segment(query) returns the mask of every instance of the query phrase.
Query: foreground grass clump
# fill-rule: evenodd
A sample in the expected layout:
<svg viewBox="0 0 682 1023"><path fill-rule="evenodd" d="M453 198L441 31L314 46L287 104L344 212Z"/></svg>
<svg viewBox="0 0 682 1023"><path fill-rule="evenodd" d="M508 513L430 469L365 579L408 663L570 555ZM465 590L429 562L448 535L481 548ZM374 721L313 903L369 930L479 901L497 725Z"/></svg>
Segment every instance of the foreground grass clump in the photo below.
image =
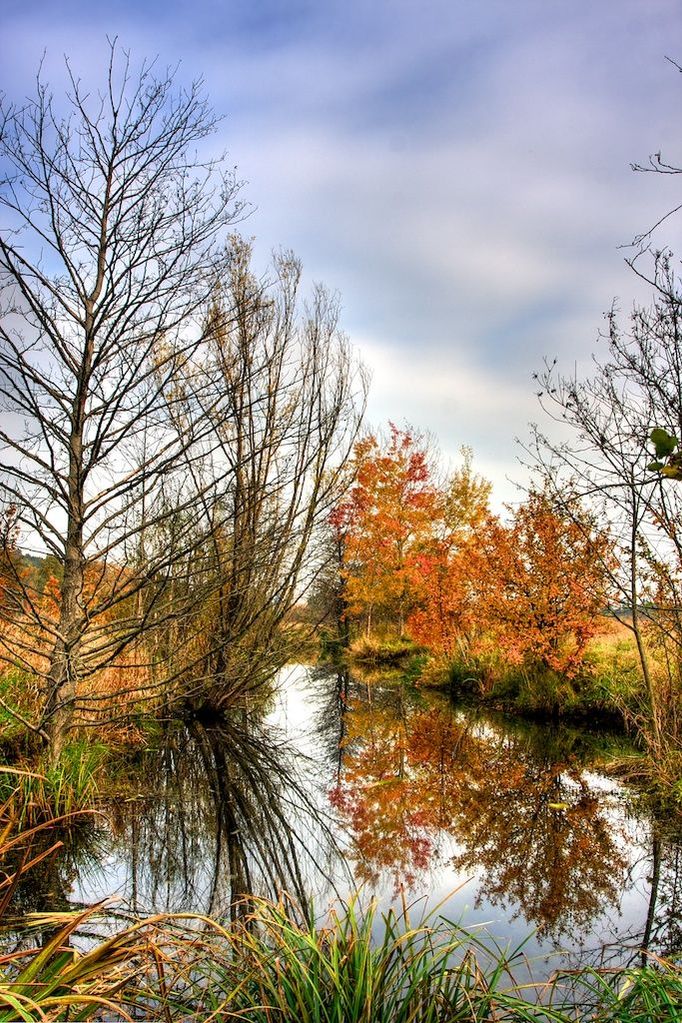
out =
<svg viewBox="0 0 682 1023"><path fill-rule="evenodd" d="M130 991L143 968L142 964L151 953L151 946L146 933L135 928L129 928L98 944L87 953L80 953L70 945L72 937L96 915L98 907L92 907L80 913L52 914L31 917L27 922L29 932L38 932L40 944L0 955L0 1023L14 1023L18 1021L72 1021L112 1019L132 1019L129 1010L134 1008L135 997Z"/></svg>
<svg viewBox="0 0 682 1023"><path fill-rule="evenodd" d="M45 787L51 784L45 777L6 767L0 776L4 791L0 807L0 1023L19 1021L103 1019L102 1011L109 1012L109 1018L130 1018L121 1008L117 994L133 977L146 945L135 928L130 928L84 954L71 947L72 937L96 915L98 907L89 907L78 913L53 913L17 918L15 906L21 885L31 882L39 866L60 852L63 844L58 835L64 826L82 817L83 813L31 822L45 808L31 802L45 795Z"/></svg>
<svg viewBox="0 0 682 1023"><path fill-rule="evenodd" d="M91 929L94 910L71 915L53 914L30 920L31 927L54 927L52 935L40 946L0 957L0 1023L18 1020L142 1019L167 1023L240 1020L255 1023L679 1023L682 1000L682 974L679 966L652 958L646 966L605 972L587 970L559 975L541 984L515 982L514 973L529 974L522 949L504 950L489 939L443 920L412 925L406 911L379 916L373 903L363 914L355 901L323 926L295 912L289 904L249 900L238 922L228 927L200 917L159 917L139 922L81 953L69 945L72 937L85 922Z"/></svg>
<svg viewBox="0 0 682 1023"><path fill-rule="evenodd" d="M527 977L530 966L521 949L505 950L481 932L471 932L443 919L412 925L407 911L379 916L374 903L363 913L354 901L340 914L332 913L327 926L316 925L312 919L301 918L285 903L252 902L250 911L228 930L213 923L202 936L178 936L178 943L155 951L155 962L163 962L162 985L148 988L145 999L148 1010L167 1020L242 1020L251 1023L515 1023L679 1023L682 1000L682 974L679 965L652 958L645 966L609 971L586 970L555 975L550 981L538 983L515 981L515 974Z"/></svg>
<svg viewBox="0 0 682 1023"><path fill-rule="evenodd" d="M374 906L362 914L354 902L340 915L333 913L327 926L318 928L312 920L297 924L284 905L259 904L253 914L227 936L231 955L227 958L214 958L204 980L207 992L222 992L222 999L205 1008L256 1023L277 1020L295 1020L299 1023L433 1023L437 1021L518 1020L539 1018L509 975L510 958L498 948L490 950L474 936L452 926L411 925L407 913L389 912L379 920Z"/></svg>

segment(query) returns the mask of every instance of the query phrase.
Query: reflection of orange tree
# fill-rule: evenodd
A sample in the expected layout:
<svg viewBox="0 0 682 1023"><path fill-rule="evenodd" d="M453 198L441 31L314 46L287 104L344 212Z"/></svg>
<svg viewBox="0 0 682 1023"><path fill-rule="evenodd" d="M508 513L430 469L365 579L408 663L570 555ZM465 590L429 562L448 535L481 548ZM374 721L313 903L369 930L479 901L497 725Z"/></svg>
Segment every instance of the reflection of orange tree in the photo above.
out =
<svg viewBox="0 0 682 1023"><path fill-rule="evenodd" d="M358 876L364 880L376 880L380 871L391 870L395 884L413 884L418 872L427 868L433 854L436 829L451 835L464 850L451 862L460 871L484 870L481 894L493 901L507 899L515 901L528 920L558 932L574 924L584 925L606 904L615 902L624 865L612 826L574 764L559 755L541 757L525 739L503 738L494 729L471 728L449 710L409 710L400 696L398 707L358 704L348 710L348 728L342 776L331 797L354 840L359 863Z"/></svg>
<svg viewBox="0 0 682 1023"><path fill-rule="evenodd" d="M454 783L457 774L452 754L457 745L447 740L428 754L414 738L428 735L424 720L433 716L430 712L409 715L401 698L399 708L367 704L353 707L347 715L348 725L341 779L330 795L331 802L340 812L353 838L359 862L357 872L359 879L375 881L382 869L391 870L396 884L413 884L418 872L427 867L433 851L433 843L429 832L440 825L442 785L425 784L430 770L441 765L440 777Z"/></svg>
<svg viewBox="0 0 682 1023"><path fill-rule="evenodd" d="M617 832L579 772L570 762L530 757L527 743L522 740L502 742L498 738L479 744L485 755L476 783L468 785L454 809L452 825L467 848L453 862L460 869L484 868L485 876L481 891L490 901L515 900L527 919L558 934L576 926L583 927L607 905L616 903L625 865L617 843Z"/></svg>

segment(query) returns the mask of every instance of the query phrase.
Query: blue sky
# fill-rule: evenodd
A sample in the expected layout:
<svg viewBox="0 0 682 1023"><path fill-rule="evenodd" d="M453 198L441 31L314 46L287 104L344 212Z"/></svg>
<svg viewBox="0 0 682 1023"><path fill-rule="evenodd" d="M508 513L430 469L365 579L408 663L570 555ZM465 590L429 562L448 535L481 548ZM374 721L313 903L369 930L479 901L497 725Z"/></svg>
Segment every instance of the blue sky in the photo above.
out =
<svg viewBox="0 0 682 1023"><path fill-rule="evenodd" d="M1 88L13 99L28 93L43 50L47 76L57 81L64 52L85 80L97 80L106 53L105 35L117 35L135 59L157 55L162 64L181 61L180 78L203 76L213 107L224 115L220 140L235 163L253 212L244 226L264 261L272 247L292 247L302 259L307 276L341 292L344 327L373 373L368 417L375 423L405 420L434 433L445 453L454 458L461 444L473 446L478 467L494 481L498 500L514 497L506 476L522 479L513 437L527 435L527 422L540 418L531 377L545 356L558 358L567 371L589 362L605 311L616 297L625 313L644 293L626 267L620 246L679 201L679 179L632 173L629 165L659 150L682 164L679 114L682 77L664 58L681 59L682 15L678 0L477 0L361 0L302 2L131 2L4 0L0 17ZM667 225L661 240L679 250L680 223Z"/></svg>

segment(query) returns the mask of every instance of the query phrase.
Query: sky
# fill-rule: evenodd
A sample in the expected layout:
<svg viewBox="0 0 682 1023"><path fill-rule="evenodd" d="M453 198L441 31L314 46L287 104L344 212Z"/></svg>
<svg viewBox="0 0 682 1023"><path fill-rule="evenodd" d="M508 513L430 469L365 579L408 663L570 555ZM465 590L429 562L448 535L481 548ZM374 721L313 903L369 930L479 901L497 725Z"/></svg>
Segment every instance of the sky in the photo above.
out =
<svg viewBox="0 0 682 1023"><path fill-rule="evenodd" d="M2 0L0 7L0 90L15 101L30 93L41 57L47 80L59 81L65 53L83 80L99 83L107 54L106 37L117 36L134 60L157 56L160 65L177 65L180 82L202 76L211 104L223 116L216 145L227 149L251 212L241 231L253 237L260 260L279 246L295 250L309 280L321 281L341 295L342 325L372 374L367 422L378 426L390 420L430 432L453 463L462 444L474 448L474 466L493 482L496 503L519 497L512 481L525 481L516 438L528 438L530 421L543 422L532 374L555 356L565 373L588 372L607 311L616 300L625 320L634 303L650 298L625 262L625 244L680 201L680 177L634 173L629 165L657 152L681 165L680 104L682 77L668 59L682 60L682 8L677 0L325 0L117 0ZM657 242L680 251L680 220L666 224Z"/></svg>

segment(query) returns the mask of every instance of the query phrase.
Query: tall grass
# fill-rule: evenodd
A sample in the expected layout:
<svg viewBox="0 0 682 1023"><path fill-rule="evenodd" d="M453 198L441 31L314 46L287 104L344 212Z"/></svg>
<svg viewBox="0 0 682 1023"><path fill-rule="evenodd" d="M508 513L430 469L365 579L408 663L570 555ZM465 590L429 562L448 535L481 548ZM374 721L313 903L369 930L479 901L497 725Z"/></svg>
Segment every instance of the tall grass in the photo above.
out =
<svg viewBox="0 0 682 1023"><path fill-rule="evenodd" d="M24 769L0 765L0 802L12 798L21 826L28 827L57 818L72 817L75 821L79 812L93 809L98 797L98 780L108 752L107 747L97 743L75 742L66 747L58 764L53 766L43 765L39 760L35 767Z"/></svg>
<svg viewBox="0 0 682 1023"><path fill-rule="evenodd" d="M240 1020L255 1023L543 1023L679 1023L682 983L679 966L653 959L648 966L601 973L593 970L561 975L539 984L517 982L513 974L529 972L522 948L504 949L480 933L473 933L444 920L412 924L406 911L379 916L375 905L361 913L355 901L322 926L292 911L291 904L256 901L241 922L225 931L214 921L201 934L177 935L174 942L168 941L179 921L168 923L158 939L144 999L149 1019L212 1021Z"/></svg>
<svg viewBox="0 0 682 1023"><path fill-rule="evenodd" d="M497 948L489 958L489 951L477 938L454 927L433 927L426 923L413 926L406 913L384 915L379 929L375 906L362 914L353 901L340 916L334 912L327 927L317 927L312 919L297 924L285 904L260 903L243 924L228 935L229 956L215 957L204 978L206 991L212 994L212 1012L259 1023L274 1020L295 1020L300 1023L430 1023L501 1019L536 1019L536 1013L510 976L511 957ZM372 939L377 928L380 932L377 942Z"/></svg>
<svg viewBox="0 0 682 1023"><path fill-rule="evenodd" d="M88 953L80 953L70 945L73 935L94 916L98 907L90 907L81 913L53 914L32 917L23 923L29 933L38 930L42 944L0 955L0 1023L21 1020L79 1020L102 1019L102 1009L108 1009L115 1019L131 1019L119 994L137 972L139 961L147 950L146 942L133 930L126 930L97 945Z"/></svg>
<svg viewBox="0 0 682 1023"><path fill-rule="evenodd" d="M225 929L217 922L198 917L159 917L136 923L81 953L69 945L83 923L90 923L97 906L76 914L49 914L29 920L31 928L55 928L43 945L0 956L0 1023L18 1020L53 1020L132 1019L170 1023L215 1023L239 1020L251 1023L680 1023L682 1000L681 967L652 957L647 966L602 972L591 970L562 974L540 984L516 982L514 972L528 972L522 949L504 950L487 938L442 920L412 925L406 914L389 913L380 918L374 906L362 914L355 902L320 927L310 919L297 919L290 906L257 901L239 923Z"/></svg>
<svg viewBox="0 0 682 1023"><path fill-rule="evenodd" d="M682 963L665 960L657 956L648 954L644 965L608 970L584 969L560 974L552 980L551 991L555 1000L557 991L561 989L564 1005L562 1019L593 1023L679 1023L682 1018Z"/></svg>

